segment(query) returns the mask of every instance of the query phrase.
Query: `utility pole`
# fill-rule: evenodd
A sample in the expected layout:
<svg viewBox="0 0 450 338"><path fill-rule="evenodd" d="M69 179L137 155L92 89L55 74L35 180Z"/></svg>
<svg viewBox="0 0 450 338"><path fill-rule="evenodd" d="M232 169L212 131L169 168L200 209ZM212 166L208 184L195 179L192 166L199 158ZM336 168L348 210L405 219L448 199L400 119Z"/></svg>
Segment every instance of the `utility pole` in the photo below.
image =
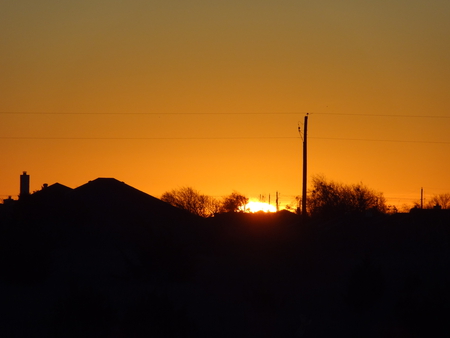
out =
<svg viewBox="0 0 450 338"><path fill-rule="evenodd" d="M279 210L279 194L277 190L276 192L276 209L278 213Z"/></svg>
<svg viewBox="0 0 450 338"><path fill-rule="evenodd" d="M304 131L303 142L303 169L302 202L302 216L303 220L305 220L307 215L306 210L307 188L307 135L308 117L308 113L304 118L304 128L303 133Z"/></svg>
<svg viewBox="0 0 450 338"><path fill-rule="evenodd" d="M420 209L423 209L423 186L421 189L421 196L420 201L421 201L420 205Z"/></svg>

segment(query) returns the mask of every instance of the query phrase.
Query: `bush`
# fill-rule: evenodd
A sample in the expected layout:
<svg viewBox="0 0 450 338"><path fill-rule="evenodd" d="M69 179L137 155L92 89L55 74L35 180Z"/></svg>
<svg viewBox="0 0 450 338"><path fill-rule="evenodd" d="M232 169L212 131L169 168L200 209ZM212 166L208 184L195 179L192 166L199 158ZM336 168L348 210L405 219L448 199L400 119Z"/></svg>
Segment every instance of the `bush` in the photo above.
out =
<svg viewBox="0 0 450 338"><path fill-rule="evenodd" d="M195 215L203 217L209 217L213 215L220 210L220 203L213 198L202 194L198 191L190 187L184 187L177 190L173 190L165 193L162 195L161 200L181 209L183 209Z"/></svg>
<svg viewBox="0 0 450 338"><path fill-rule="evenodd" d="M347 214L362 214L371 211L381 213L385 213L387 209L383 195L368 188L361 183L350 185L346 185L332 181L328 181L322 176L315 176L312 180L313 188L308 197L308 208L311 216L321 216L326 218L340 216Z"/></svg>

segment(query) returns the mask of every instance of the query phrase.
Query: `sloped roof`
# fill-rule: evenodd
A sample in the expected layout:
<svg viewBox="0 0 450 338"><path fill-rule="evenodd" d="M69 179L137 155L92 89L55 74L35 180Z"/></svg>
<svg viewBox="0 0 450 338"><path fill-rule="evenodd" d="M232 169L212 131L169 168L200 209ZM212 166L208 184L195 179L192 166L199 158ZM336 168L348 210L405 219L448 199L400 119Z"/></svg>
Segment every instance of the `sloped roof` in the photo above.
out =
<svg viewBox="0 0 450 338"><path fill-rule="evenodd" d="M58 183L55 183L45 188L40 191L37 192L39 193L43 193L50 194L48 193L57 194L64 193L68 193L73 190L73 189L62 184Z"/></svg>
<svg viewBox="0 0 450 338"><path fill-rule="evenodd" d="M66 186L59 183L55 183L38 191L34 193L30 196L35 202L44 203L60 203L68 197L73 190L72 188Z"/></svg>
<svg viewBox="0 0 450 338"><path fill-rule="evenodd" d="M177 208L152 196L113 178L97 178L73 190L73 197L79 202L89 206L92 211L95 211L108 214L115 217L120 216L127 216L152 218L161 221L165 221L187 219L192 219L193 216L185 211Z"/></svg>
<svg viewBox="0 0 450 338"><path fill-rule="evenodd" d="M199 223L201 218L171 205L113 178L98 178L74 189L71 195L71 204L73 219L77 219L76 223L88 229L94 227L98 231L108 233L122 243L133 243L130 245L155 246L154 241L159 241L163 238L170 238L185 241L197 236Z"/></svg>

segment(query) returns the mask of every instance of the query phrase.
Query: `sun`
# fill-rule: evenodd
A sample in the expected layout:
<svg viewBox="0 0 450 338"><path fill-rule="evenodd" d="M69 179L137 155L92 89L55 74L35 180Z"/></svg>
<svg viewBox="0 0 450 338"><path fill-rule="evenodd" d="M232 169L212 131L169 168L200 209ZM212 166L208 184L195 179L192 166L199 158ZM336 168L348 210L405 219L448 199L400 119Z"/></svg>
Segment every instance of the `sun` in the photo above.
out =
<svg viewBox="0 0 450 338"><path fill-rule="evenodd" d="M254 201L251 201L245 205L245 211L253 213L261 211L266 212L277 212L276 207L267 203Z"/></svg>

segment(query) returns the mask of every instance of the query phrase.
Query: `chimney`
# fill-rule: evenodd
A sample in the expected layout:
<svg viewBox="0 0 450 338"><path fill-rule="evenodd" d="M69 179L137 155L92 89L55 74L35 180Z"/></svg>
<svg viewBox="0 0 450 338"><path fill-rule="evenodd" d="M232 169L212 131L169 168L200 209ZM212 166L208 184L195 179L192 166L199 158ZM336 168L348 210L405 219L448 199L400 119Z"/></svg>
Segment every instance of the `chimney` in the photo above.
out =
<svg viewBox="0 0 450 338"><path fill-rule="evenodd" d="M30 176L24 171L22 175L20 177L20 190L19 199L20 199L29 195L30 193Z"/></svg>

